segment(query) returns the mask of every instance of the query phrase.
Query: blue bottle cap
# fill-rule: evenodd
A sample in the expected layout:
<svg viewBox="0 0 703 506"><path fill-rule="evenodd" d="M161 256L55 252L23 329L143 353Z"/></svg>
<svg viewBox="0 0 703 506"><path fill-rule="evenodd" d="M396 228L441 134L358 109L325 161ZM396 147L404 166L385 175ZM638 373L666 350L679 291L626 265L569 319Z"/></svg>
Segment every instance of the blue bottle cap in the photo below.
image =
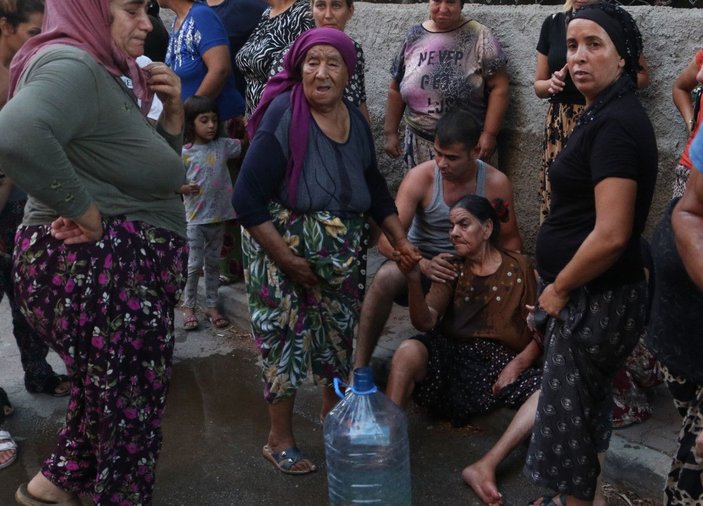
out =
<svg viewBox="0 0 703 506"><path fill-rule="evenodd" d="M354 381L352 390L355 394L362 395L368 395L377 391L376 385L374 384L372 370L370 367L361 367L354 370Z"/></svg>

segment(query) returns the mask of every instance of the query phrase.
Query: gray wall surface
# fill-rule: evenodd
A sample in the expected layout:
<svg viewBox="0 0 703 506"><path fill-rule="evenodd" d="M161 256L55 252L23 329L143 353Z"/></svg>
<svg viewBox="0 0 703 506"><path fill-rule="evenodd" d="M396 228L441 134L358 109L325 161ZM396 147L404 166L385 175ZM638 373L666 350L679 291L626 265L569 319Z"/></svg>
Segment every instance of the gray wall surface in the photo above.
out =
<svg viewBox="0 0 703 506"><path fill-rule="evenodd" d="M547 107L546 101L537 98L532 88L536 58L536 46L543 19L558 10L559 6L498 6L466 4L463 10L464 15L477 20L492 29L501 42L509 58L508 66L511 88L511 102L499 140L498 167L510 176L514 186L515 207L526 252L532 253L538 225L538 171L542 153L543 126ZM627 7L641 29L651 80L650 87L641 92L641 98L654 126L658 141L659 157L659 175L654 204L650 215L649 228L655 223L671 195L674 169L687 140L687 130L671 99L671 86L677 75L693 58L696 50L701 47L703 12L699 9L676 9L664 7ZM356 2L354 16L347 26L347 32L362 45L366 59L366 82L368 102L380 165L392 188L396 189L403 174L403 166L383 154L382 127L392 58L402 41L407 28L428 18L428 4L403 5Z"/></svg>

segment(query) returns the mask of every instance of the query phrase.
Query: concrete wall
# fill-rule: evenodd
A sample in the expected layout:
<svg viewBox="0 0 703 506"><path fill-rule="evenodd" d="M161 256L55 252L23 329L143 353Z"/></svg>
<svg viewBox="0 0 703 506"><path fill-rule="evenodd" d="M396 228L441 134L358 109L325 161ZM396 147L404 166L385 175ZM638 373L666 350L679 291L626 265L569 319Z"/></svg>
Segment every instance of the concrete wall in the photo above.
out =
<svg viewBox="0 0 703 506"><path fill-rule="evenodd" d="M515 207L526 251L532 253L538 225L537 172L541 158L542 132L547 103L536 97L532 88L536 57L536 45L542 23L546 16L559 9L555 6L498 6L465 4L464 15L476 19L492 29L503 45L509 59L509 72L511 80L511 102L499 141L499 168L509 175L515 188ZM671 100L671 86L678 73L691 61L702 40L703 12L699 9L677 9L662 7L628 7L643 33L645 53L650 69L651 85L641 93L642 101L652 119L658 140L660 170L655 200L650 217L650 227L660 215L671 194L674 168L686 141L686 128ZM382 128L391 61L408 27L429 17L427 4L406 5L357 2L355 14L347 28L348 33L362 44L366 58L366 81L368 100L380 164L394 190L404 174L402 166L382 153Z"/></svg>

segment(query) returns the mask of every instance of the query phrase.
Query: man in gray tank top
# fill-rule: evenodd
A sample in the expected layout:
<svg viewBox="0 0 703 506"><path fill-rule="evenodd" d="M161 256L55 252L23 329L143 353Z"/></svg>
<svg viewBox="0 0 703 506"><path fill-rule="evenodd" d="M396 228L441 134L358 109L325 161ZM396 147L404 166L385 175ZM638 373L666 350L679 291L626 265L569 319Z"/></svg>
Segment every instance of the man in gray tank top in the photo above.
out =
<svg viewBox="0 0 703 506"><path fill-rule="evenodd" d="M512 186L506 175L477 158L477 144L480 131L469 114L462 111L454 111L443 116L437 124L434 146L436 154L435 159L420 164L409 171L404 178L395 198L401 223L408 232L408 239L419 248L423 256L420 265L425 293L432 282L451 282L457 274L451 260L454 254L450 238L449 208L466 194L478 194L493 202L501 201L507 205L508 221L501 224L501 247L518 252L522 246L513 209ZM368 365L395 301L407 306L407 280L394 261L386 261L378 271L364 299L360 319L354 362L354 368ZM393 249L382 236L378 245L380 252L390 260Z"/></svg>

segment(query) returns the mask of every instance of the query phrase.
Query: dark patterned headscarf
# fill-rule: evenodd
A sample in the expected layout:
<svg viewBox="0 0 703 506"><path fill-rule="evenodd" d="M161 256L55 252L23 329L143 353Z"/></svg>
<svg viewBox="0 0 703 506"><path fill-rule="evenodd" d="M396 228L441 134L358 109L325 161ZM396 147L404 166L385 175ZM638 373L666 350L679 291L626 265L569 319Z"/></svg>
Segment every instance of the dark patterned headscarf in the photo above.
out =
<svg viewBox="0 0 703 506"><path fill-rule="evenodd" d="M585 19L595 22L604 29L611 39L619 54L625 61L624 72L632 78L633 82L637 83L637 74L641 69L639 62L643 46L641 34L634 20L629 13L617 5L606 3L598 3L585 6L575 11L569 21L576 19Z"/></svg>

